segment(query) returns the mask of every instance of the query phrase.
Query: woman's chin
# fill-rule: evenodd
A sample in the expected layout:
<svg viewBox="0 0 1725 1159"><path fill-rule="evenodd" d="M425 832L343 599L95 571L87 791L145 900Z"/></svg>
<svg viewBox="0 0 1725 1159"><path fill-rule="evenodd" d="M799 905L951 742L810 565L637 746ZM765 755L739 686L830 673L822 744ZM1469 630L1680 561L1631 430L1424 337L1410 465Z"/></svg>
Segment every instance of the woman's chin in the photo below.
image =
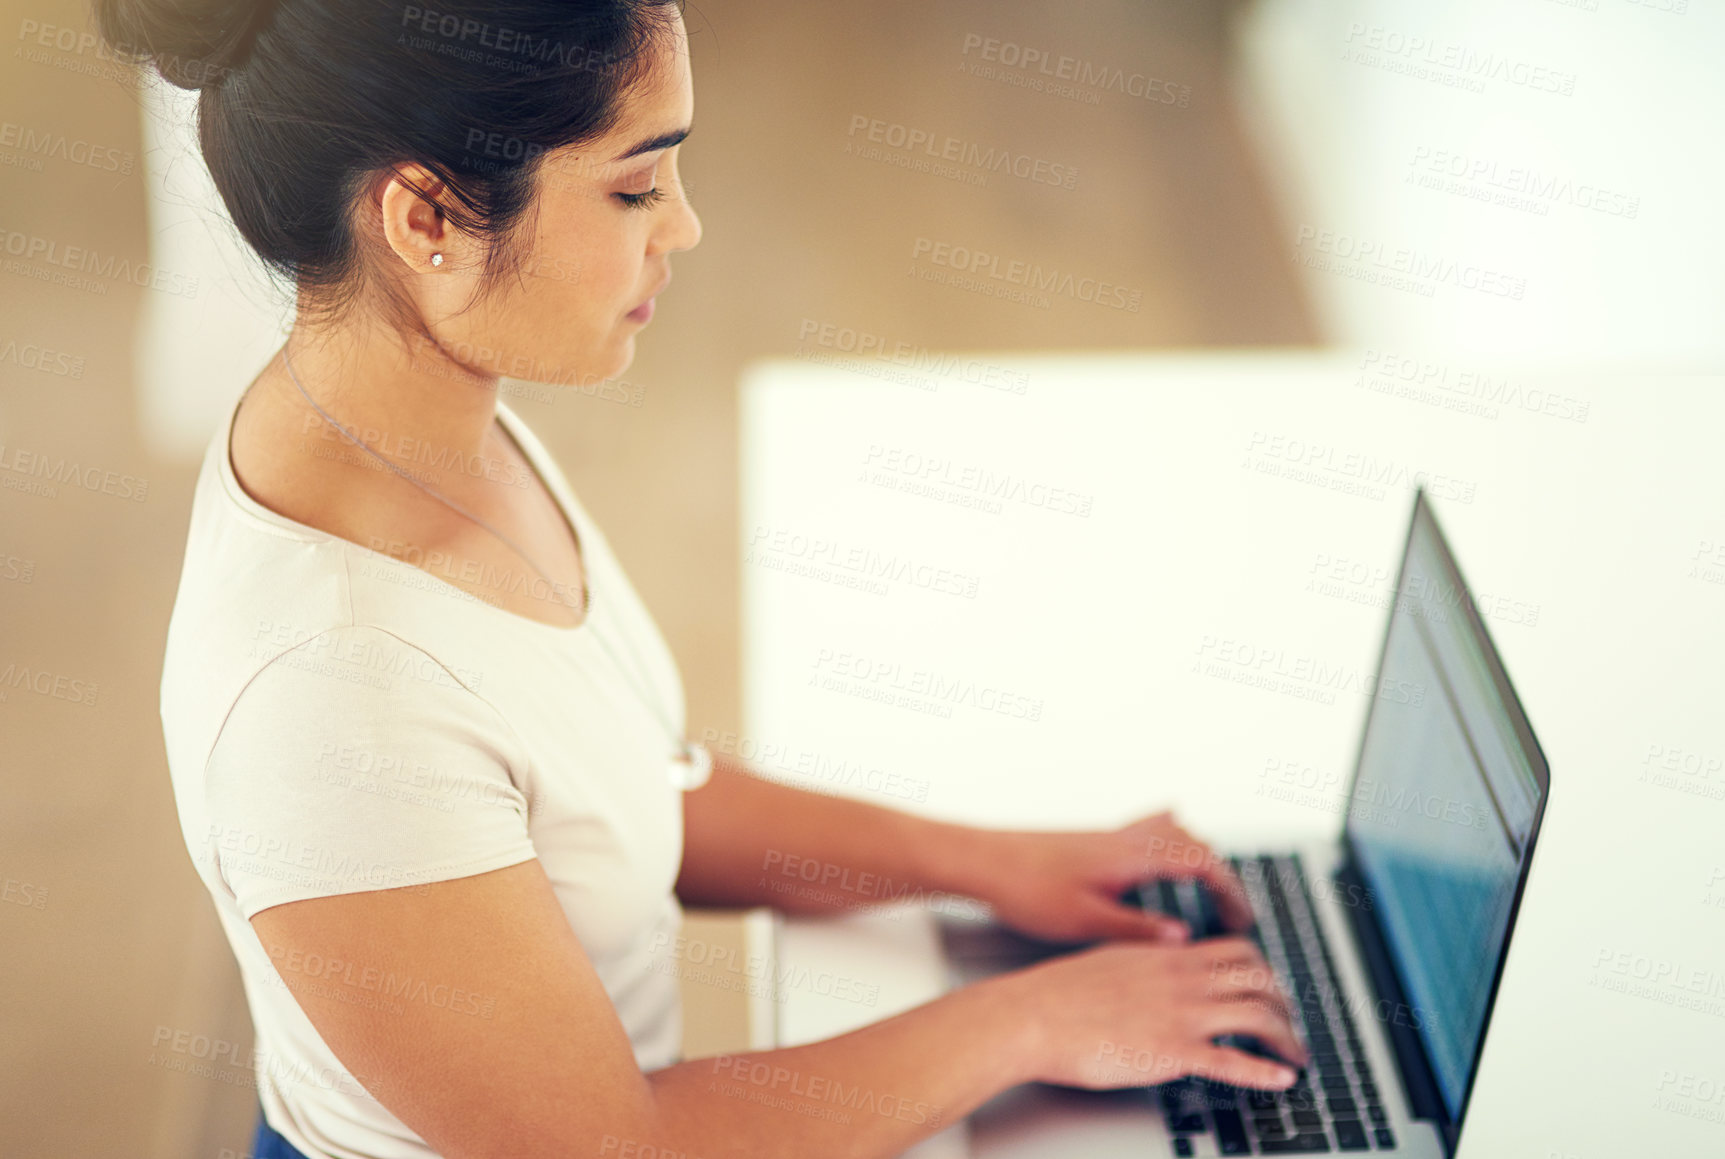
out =
<svg viewBox="0 0 1725 1159"><path fill-rule="evenodd" d="M604 379L613 379L624 373L632 363L636 352L635 333L632 331L621 334L615 344L610 369L598 376Z"/></svg>

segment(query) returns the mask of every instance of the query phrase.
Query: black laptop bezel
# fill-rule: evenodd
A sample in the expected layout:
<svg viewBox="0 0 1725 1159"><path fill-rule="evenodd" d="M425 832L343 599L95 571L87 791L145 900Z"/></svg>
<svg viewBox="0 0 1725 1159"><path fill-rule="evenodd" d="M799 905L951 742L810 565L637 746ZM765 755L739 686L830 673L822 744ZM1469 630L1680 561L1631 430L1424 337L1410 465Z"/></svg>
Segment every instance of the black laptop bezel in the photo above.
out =
<svg viewBox="0 0 1725 1159"><path fill-rule="evenodd" d="M1509 910L1503 946L1495 963L1478 1045L1455 1117L1451 1120L1438 1090L1431 1061L1418 1034L1407 1024L1386 1025L1416 1117L1434 1121L1449 1156L1454 1154L1469 1105L1534 855L1549 792L1549 765L1488 630L1478 612L1447 539L1423 487L1417 487L1380 647L1376 675L1382 677L1414 539L1422 516L1430 522L1443 568L1454 590L1467 596L1455 602L1482 648L1493 681L1506 706L1518 740L1529 755L1538 792L1520 870ZM1378 997L1405 1006L1405 983L1395 967L1375 911L1351 907L1352 925ZM1345 861L1337 876L1365 885L1353 837L1345 816L1341 841ZM1352 775L1344 801L1351 800L1361 775L1366 741L1378 697L1374 694L1368 701Z"/></svg>

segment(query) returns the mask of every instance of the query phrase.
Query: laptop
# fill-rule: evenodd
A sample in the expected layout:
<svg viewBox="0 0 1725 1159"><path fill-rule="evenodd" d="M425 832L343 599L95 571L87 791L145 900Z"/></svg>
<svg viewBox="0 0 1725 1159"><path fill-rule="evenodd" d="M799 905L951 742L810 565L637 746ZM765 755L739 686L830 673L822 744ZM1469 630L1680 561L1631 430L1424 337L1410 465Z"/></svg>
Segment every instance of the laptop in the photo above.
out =
<svg viewBox="0 0 1725 1159"><path fill-rule="evenodd" d="M1090 1092L1038 1086L1006 1092L970 1117L973 1154L1195 1156L1385 1153L1416 1159L1453 1155L1459 1140L1548 793L1548 766L1422 488L1417 490L1338 840L1306 847L1233 851L1227 858L1245 886L1257 922L1251 933L1295 1003L1297 1030L1313 1056L1294 1087L1284 1092L1248 1091L1197 1078L1122 1091ZM996 927L942 919L943 946L956 982L967 982L1059 951ZM1186 919L1196 938L1223 933L1212 897L1188 879L1145 883L1130 894L1139 905Z"/></svg>

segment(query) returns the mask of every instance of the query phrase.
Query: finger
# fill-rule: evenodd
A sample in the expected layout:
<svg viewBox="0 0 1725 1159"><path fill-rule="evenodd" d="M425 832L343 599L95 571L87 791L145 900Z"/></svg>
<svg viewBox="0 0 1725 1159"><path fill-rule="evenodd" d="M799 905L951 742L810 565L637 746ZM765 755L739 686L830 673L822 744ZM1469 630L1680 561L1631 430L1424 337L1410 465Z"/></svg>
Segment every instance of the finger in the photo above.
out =
<svg viewBox="0 0 1725 1159"><path fill-rule="evenodd" d="M1231 935L1207 939L1195 945L1195 949L1201 947L1204 966L1211 967L1221 964L1247 964L1269 969L1258 946L1251 939L1237 935Z"/></svg>
<svg viewBox="0 0 1725 1159"><path fill-rule="evenodd" d="M1169 814L1166 811L1141 818L1117 830L1120 872L1135 881L1160 876L1160 860L1155 853L1164 847L1167 841L1166 832Z"/></svg>
<svg viewBox="0 0 1725 1159"><path fill-rule="evenodd" d="M1176 944L1188 942L1191 930L1184 922L1166 915L1144 911L1133 906L1087 894L1080 906L1082 925L1094 937L1146 940Z"/></svg>
<svg viewBox="0 0 1725 1159"><path fill-rule="evenodd" d="M1201 876L1210 887L1223 921L1228 928L1238 931L1249 930L1255 923L1255 917L1244 884L1224 859L1212 857L1206 860Z"/></svg>
<svg viewBox="0 0 1725 1159"><path fill-rule="evenodd" d="M1293 1001L1270 971L1259 971L1255 969L1236 973L1232 970L1212 980L1205 990L1206 996L1218 1001L1248 1001L1262 1004L1291 1020L1295 1013Z"/></svg>
<svg viewBox="0 0 1725 1159"><path fill-rule="evenodd" d="M1309 1054L1294 1032L1287 1018L1263 1005L1253 1002L1215 1002L1201 1012L1202 1023L1211 1034L1244 1034L1255 1038L1283 1059L1302 1066L1309 1062Z"/></svg>
<svg viewBox="0 0 1725 1159"><path fill-rule="evenodd" d="M1119 832L1136 835L1158 827L1168 822L1172 813L1168 810L1163 810L1156 813L1146 815L1122 827Z"/></svg>
<svg viewBox="0 0 1725 1159"><path fill-rule="evenodd" d="M1298 1077L1294 1067L1229 1047L1211 1046L1188 1052L1194 1063L1188 1072L1230 1085L1267 1090L1282 1090L1292 1085Z"/></svg>
<svg viewBox="0 0 1725 1159"><path fill-rule="evenodd" d="M1224 858L1181 826L1170 824L1167 828L1169 843L1165 875L1196 878L1208 886L1216 902L1222 921L1227 928L1238 931L1249 930L1256 920L1245 887ZM1176 850L1180 851L1177 857L1172 855Z"/></svg>

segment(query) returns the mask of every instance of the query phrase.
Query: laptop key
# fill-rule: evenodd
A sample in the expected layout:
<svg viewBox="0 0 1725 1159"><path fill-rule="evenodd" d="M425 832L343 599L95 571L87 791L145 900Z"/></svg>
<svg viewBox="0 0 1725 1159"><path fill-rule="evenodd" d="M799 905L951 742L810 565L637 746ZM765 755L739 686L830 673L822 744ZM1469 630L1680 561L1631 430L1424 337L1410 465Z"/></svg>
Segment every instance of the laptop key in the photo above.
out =
<svg viewBox="0 0 1725 1159"><path fill-rule="evenodd" d="M1358 1121L1350 1119L1336 1120L1332 1125L1336 1135L1337 1149L1341 1151L1362 1151L1371 1149L1365 1129Z"/></svg>
<svg viewBox="0 0 1725 1159"><path fill-rule="evenodd" d="M1292 1121L1296 1128L1307 1131L1322 1128L1324 1119L1314 1110L1297 1110L1292 1113Z"/></svg>
<svg viewBox="0 0 1725 1159"><path fill-rule="evenodd" d="M1194 1153L1192 1142L1190 1138L1185 1136L1177 1136L1173 1142L1174 1154L1183 1159L1189 1159Z"/></svg>
<svg viewBox="0 0 1725 1159"><path fill-rule="evenodd" d="M1227 928L1221 917L1213 892L1206 885L1199 883L1196 889L1198 905L1198 928L1194 930L1195 936L1202 938L1222 935L1227 932Z"/></svg>
<svg viewBox="0 0 1725 1159"><path fill-rule="evenodd" d="M1326 1153L1331 1150L1327 1136L1321 1133L1305 1133L1281 1140L1262 1140L1259 1145L1261 1154L1295 1154Z"/></svg>
<svg viewBox="0 0 1725 1159"><path fill-rule="evenodd" d="M1367 1115L1373 1123L1380 1126L1387 1123L1387 1117L1382 1107L1375 1103L1370 1103L1367 1108Z"/></svg>
<svg viewBox="0 0 1725 1159"><path fill-rule="evenodd" d="M1201 1097L1196 1089L1189 1081L1182 1080L1161 1087L1161 1101L1169 1131L1177 1133L1201 1133L1207 1130L1202 1111Z"/></svg>
<svg viewBox="0 0 1725 1159"><path fill-rule="evenodd" d="M1333 1117L1353 1117L1358 1115L1357 1107L1354 1101L1350 1096L1343 1094L1327 1096L1328 1110Z"/></svg>
<svg viewBox="0 0 1725 1159"><path fill-rule="evenodd" d="M1393 1149L1396 1145L1395 1135L1387 1128L1381 1127L1376 1129L1375 1136L1377 1144L1380 1149Z"/></svg>
<svg viewBox="0 0 1725 1159"><path fill-rule="evenodd" d="M1220 1155L1247 1155L1251 1153L1245 1127L1239 1111L1229 1108L1219 1108L1212 1111L1219 1151Z"/></svg>
<svg viewBox="0 0 1725 1159"><path fill-rule="evenodd" d="M1261 1118L1253 1120L1253 1127L1260 1139L1277 1139L1285 1137L1292 1133L1280 1118Z"/></svg>
<svg viewBox="0 0 1725 1159"><path fill-rule="evenodd" d="M1211 1080L1200 1080L1199 1090L1204 1104L1213 1109L1231 1109L1237 1107L1242 1089Z"/></svg>

